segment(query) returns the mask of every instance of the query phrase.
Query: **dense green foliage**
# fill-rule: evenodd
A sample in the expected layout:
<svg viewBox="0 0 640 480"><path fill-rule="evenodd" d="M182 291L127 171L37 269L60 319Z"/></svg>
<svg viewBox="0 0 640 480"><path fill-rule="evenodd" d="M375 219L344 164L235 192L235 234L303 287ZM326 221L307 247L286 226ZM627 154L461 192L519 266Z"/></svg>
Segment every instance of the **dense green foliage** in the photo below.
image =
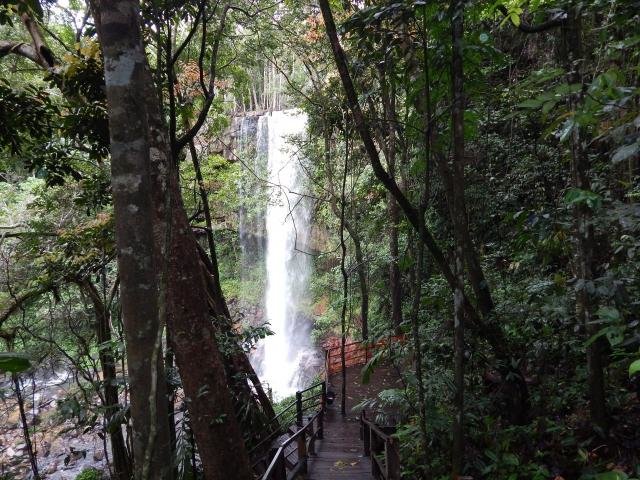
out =
<svg viewBox="0 0 640 480"><path fill-rule="evenodd" d="M467 2L461 11L446 3L407 0L374 2L331 2L358 100L384 168L419 215L450 266L455 264L458 216L462 215L484 279L476 281L468 264L463 269L465 292L482 325L467 316L464 349L464 476L491 479L640 479L640 27L638 0L570 0ZM308 114L309 135L294 140L305 153L303 163L309 195L313 202L314 271L305 312L314 322L313 340L320 344L339 335L343 303L340 264L340 229L346 230L348 289L345 337L360 339L366 317L369 341L401 332L411 340L376 356L364 369L364 376L383 360L401 367L405 388L383 391L365 406L395 410L405 478L450 478L454 403L454 305L450 286L431 249L420 246L422 233L398 207L373 166L326 38L325 21L315 5L299 2L239 2L211 8L211 29L201 32L198 2L142 2L143 29L163 111L174 133L188 131L205 101L199 87L209 80L209 61L216 67L216 94L196 143L203 180L200 184L190 156L180 157L180 179L186 211L203 247L207 228L199 187L205 192L212 216L222 287L239 331L229 337L247 350L268 333L259 314L265 286L264 263L243 260L239 240L240 218L256 223L268 198L263 172L250 171L256 149L228 148L233 119L249 112L298 107ZM13 45L0 51L0 333L2 354L0 370L18 372L27 354L35 365L62 362L77 373L77 395L60 400L59 411L79 426L110 432L129 424L126 396L107 418L100 355L108 352L119 366L115 383L121 395L127 383L114 242L108 131L102 57L88 5L12 0L0 4L0 39ZM454 177L453 74L452 16L463 15L464 160L461 176ZM35 41L21 23L20 13L36 19L54 64L48 68L18 50ZM175 463L182 478L195 478L193 440L186 420L178 432ZM513 420L509 387L519 380L528 389L525 419ZM604 382L604 417L594 414L592 380L600 375ZM101 340L95 290L108 315L109 339ZM455 210L452 182L462 185L466 211ZM167 78L165 45L173 42L175 66ZM489 290L494 307L483 312L478 288ZM394 281L402 293L399 306L392 297ZM178 388L181 380L170 371L169 385ZM367 316L362 310L363 291L369 293ZM498 349L490 332L501 331ZM398 308L403 322L391 321ZM88 470L76 478L94 478Z"/></svg>

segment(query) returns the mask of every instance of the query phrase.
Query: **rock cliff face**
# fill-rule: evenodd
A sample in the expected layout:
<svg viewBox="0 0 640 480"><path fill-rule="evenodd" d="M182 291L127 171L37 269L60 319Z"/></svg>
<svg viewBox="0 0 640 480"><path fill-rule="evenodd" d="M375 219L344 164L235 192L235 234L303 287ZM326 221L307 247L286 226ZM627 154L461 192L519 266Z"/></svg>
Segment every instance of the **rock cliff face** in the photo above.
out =
<svg viewBox="0 0 640 480"><path fill-rule="evenodd" d="M248 147L255 151L256 129L259 117L265 115L268 111L248 111L242 115L232 117L230 125L220 135L212 139L207 137L207 141L211 153L217 153L232 162L240 161L239 157L242 149L249 143Z"/></svg>

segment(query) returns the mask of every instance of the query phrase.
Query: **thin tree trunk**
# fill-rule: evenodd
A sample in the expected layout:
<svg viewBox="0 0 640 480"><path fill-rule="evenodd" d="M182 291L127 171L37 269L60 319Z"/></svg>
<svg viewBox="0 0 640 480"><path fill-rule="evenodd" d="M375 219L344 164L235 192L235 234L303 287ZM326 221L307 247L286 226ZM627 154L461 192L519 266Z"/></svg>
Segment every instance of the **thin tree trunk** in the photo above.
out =
<svg viewBox="0 0 640 480"><path fill-rule="evenodd" d="M16 394L25 443L33 475L34 480L40 480L40 476L38 468L36 455L34 451L29 430L29 426L27 420L19 377L17 374L13 374L12 377Z"/></svg>
<svg viewBox="0 0 640 480"><path fill-rule="evenodd" d="M420 319L419 315L422 295L422 284L425 276L423 267L424 263L424 245L418 241L415 271L415 290L412 309L411 320L411 329L413 340L413 360L416 378L418 399L419 419L420 434L421 434L426 464L428 464L428 458L427 446L428 442L426 416L426 391L424 383L422 364L423 360L420 330Z"/></svg>
<svg viewBox="0 0 640 480"><path fill-rule="evenodd" d="M452 185L453 189L453 197L450 201L456 242L455 258L457 287L454 291L454 381L455 388L454 401L454 418L452 432L453 436L452 449L452 479L457 479L462 473L464 457L464 312L463 302L464 282L464 252L465 248L464 231L467 224L464 202L464 93L463 86L464 82L463 71L463 22L464 0L456 0L451 9L452 49L452 126L453 164L451 168L454 173Z"/></svg>
<svg viewBox="0 0 640 480"><path fill-rule="evenodd" d="M366 268L360 236L356 229L352 226L350 222L345 221L345 228L349 234L353 242L355 259L357 263L356 268L359 283L361 300L360 311L361 323L362 325L361 330L362 340L367 340L369 335L368 326L369 296Z"/></svg>
<svg viewBox="0 0 640 480"><path fill-rule="evenodd" d="M588 339L598 333L599 327L594 321L594 312L597 308L595 296L588 291L593 282L593 263L595 235L591 208L585 202L574 206L574 238L576 246L575 258L577 283L576 292L576 317L584 329ZM591 420L603 436L607 434L609 421L607 412L603 354L605 347L605 339L601 336L586 347L588 382ZM582 42L582 28L579 7L572 7L568 13L566 28L569 56L567 63L569 74L569 82L573 84L583 83L582 72L583 53ZM585 148L586 142L583 138L580 126L576 124L573 128L571 138L571 169L572 187L588 191L592 188L589 176L589 160ZM571 98L571 109L577 111L581 106L584 95L582 91Z"/></svg>
<svg viewBox="0 0 640 480"><path fill-rule="evenodd" d="M454 416L452 424L452 479L457 480L462 473L464 462L464 451L465 447L464 434L464 310L462 298L462 289L464 284L463 263L463 255L459 245L456 250L457 255L456 262L456 269L460 287L454 291L453 301L454 305L454 342L453 346L454 352L454 397L453 401L454 409Z"/></svg>
<svg viewBox="0 0 640 480"><path fill-rule="evenodd" d="M173 456L175 456L177 444L176 419L175 410L176 388L169 380L174 373L175 375L175 357L171 347L173 341L170 329L165 329L165 339L166 345L164 358L165 364L167 382L167 396L168 410L167 410L169 434L170 448ZM174 471L174 476L177 477L177 465Z"/></svg>
<svg viewBox="0 0 640 480"><path fill-rule="evenodd" d="M399 265L399 219L400 214L398 204L394 196L388 191L387 198L387 206L389 218L389 225L388 229L390 258L389 263L389 280L391 307L391 327L398 335L400 332L400 326L402 322L402 292L401 277ZM396 137L395 84L391 81L387 82L387 70L390 62L386 59L380 68L380 78L385 125L382 137L389 178L396 180Z"/></svg>
<svg viewBox="0 0 640 480"><path fill-rule="evenodd" d="M362 243L359 232L354 226L346 217L342 219L341 211L338 207L334 184L334 178L331 163L331 135L328 128L324 128L325 163L327 184L327 189L330 196L329 200L330 206L335 216L344 221L344 226L352 240L354 245L354 253L357 265L356 269L358 277L361 299L360 313L362 325L361 334L363 340L367 340L369 335L368 328L369 298L369 293L366 268L362 247Z"/></svg>
<svg viewBox="0 0 640 480"><path fill-rule="evenodd" d="M359 104L357 94L347 66L346 56L338 38L336 27L328 0L318 0L325 23L326 30L334 55L336 64L354 120L355 127L361 138L375 175L387 190L394 196L412 227L419 232L419 213L400 189L394 179L390 177L381 164L379 155L372 137L370 128ZM462 300L466 318L480 336L487 341L496 357L505 366L501 369L504 377L514 377L514 394L510 396L514 405L511 409L520 412L526 412L528 403L528 390L519 367L513 365L511 348L500 325L490 316L486 316L473 306L466 294L462 291ZM457 279L447 259L429 229L425 228L420 235L422 241L430 252L435 264L453 292L457 289Z"/></svg>
<svg viewBox="0 0 640 480"><path fill-rule="evenodd" d="M115 358L111 344L112 338L111 334L110 315L107 305L90 279L86 278L79 282L79 286L92 302L96 319L96 335L99 348L99 359L103 376L104 406L104 417L108 425L119 408L118 385L116 375ZM132 475L132 468L121 426L119 423L117 426L109 425L109 433L114 471L114 480L130 480Z"/></svg>
<svg viewBox="0 0 640 480"><path fill-rule="evenodd" d="M426 447L428 443L427 426L426 395L422 367L422 350L419 318L422 295L422 285L424 278L429 276L429 272L424 272L424 243L418 239L415 273L415 290L413 303L411 324L414 350L414 365L418 390L418 400L420 429L425 457L425 466L429 461ZM423 236L425 227L425 214L430 196L431 158L431 143L433 128L430 76L428 57L426 19L423 18L423 24L422 41L424 61L424 105L417 101L416 102L418 112L423 107L423 122L425 129L423 140L425 166L422 190L422 197L419 212L419 227L418 235Z"/></svg>
<svg viewBox="0 0 640 480"><path fill-rule="evenodd" d="M341 262L340 267L343 280L343 292L341 318L341 365L342 369L341 373L342 377L341 394L341 414L346 416L346 354L345 350L346 342L346 320L348 293L348 277L345 264L347 251L344 235L345 215L346 200L345 195L348 166L348 137L345 129L345 156L344 171L342 179L341 192L340 230L341 254Z"/></svg>
<svg viewBox="0 0 640 480"><path fill-rule="evenodd" d="M215 241L213 234L213 226L210 208L208 200L208 195L204 186L204 180L202 174L199 160L195 146L193 141L189 141L189 150L196 175L196 180L198 184L198 189L205 219L206 231L206 236L209 249L209 258L212 265L212 269L211 273L213 277L216 296L226 316L230 317L229 311L225 301L221 286L216 250Z"/></svg>

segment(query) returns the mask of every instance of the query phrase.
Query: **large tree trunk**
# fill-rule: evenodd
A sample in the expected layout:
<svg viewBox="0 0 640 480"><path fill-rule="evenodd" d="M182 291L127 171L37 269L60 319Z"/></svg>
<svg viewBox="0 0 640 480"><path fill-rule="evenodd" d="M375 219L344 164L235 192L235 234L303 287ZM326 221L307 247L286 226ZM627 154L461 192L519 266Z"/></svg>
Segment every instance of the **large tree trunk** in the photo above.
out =
<svg viewBox="0 0 640 480"><path fill-rule="evenodd" d="M132 381L132 415L136 432L133 449L143 454L142 463L137 459L136 476L143 478L168 478L171 474L166 400L160 355L161 319L165 319L172 334L173 346L206 479L248 480L252 478L248 457L235 415L222 360L215 341L215 330L209 316L205 285L195 240L189 226L179 190L176 166L173 162L166 129L158 105L140 31L138 3L131 0L101 0L95 12L105 60L105 74L109 112L112 155L112 179L116 221L116 234L122 285L122 296ZM146 337L138 340L132 321L142 322ZM139 383L149 387L141 391L148 404L137 401ZM137 356L143 350L149 366Z"/></svg>
<svg viewBox="0 0 640 480"><path fill-rule="evenodd" d="M148 134L150 129L147 104L156 100L146 98L151 79L139 30L137 4L130 1L101 1L94 10L105 61L105 75L109 114L112 170L111 179L113 194L118 265L121 282L121 301L125 330L125 338L130 389L130 407L133 424L133 448L136 479L168 479L172 477L169 442L168 423L166 418L167 406L162 358L157 275L158 270L154 220L155 213Z"/></svg>
<svg viewBox="0 0 640 480"><path fill-rule="evenodd" d="M211 314L217 321L215 326L217 331L225 335L233 335L234 326L221 286L211 213L207 192L205 188L198 153L192 137L187 143L191 159L195 170L199 193L205 220L207 241L209 249L209 257L197 243L203 270ZM247 425L252 431L261 430L256 423L257 418L246 415L246 402L259 409L268 422L276 416L272 405L244 351L239 347L233 352L225 352L223 359L228 376L231 381L230 386L237 404L238 418L243 418L245 422L252 423ZM216 57L220 39L224 30L227 7L222 12L222 19L216 33L211 61L209 82L210 88L208 99L215 95L215 71ZM175 131L170 132L172 145L177 145L173 152L173 163L179 165L181 150ZM194 137L197 133L188 116L184 115L183 120L187 131ZM247 380L253 385L258 401L256 403ZM167 71L167 78L174 78L173 65ZM176 94L179 103L184 100L178 88ZM175 105L170 106L170 111L177 115ZM167 45L168 56L172 56L170 45Z"/></svg>
<svg viewBox="0 0 640 480"><path fill-rule="evenodd" d="M267 421L272 420L275 416L272 404L245 352L239 347L232 352L225 352L224 362L228 373L228 377L232 379L231 386L235 399L242 399L252 403L253 399L247 379L251 382L255 391L260 408ZM211 315L217 319L215 329L225 335L230 333L234 327L224 298L219 296L216 292L221 291L216 285L214 272L216 268L202 247L197 244L205 280L208 302ZM258 425L252 425L252 431L258 429Z"/></svg>
<svg viewBox="0 0 640 480"><path fill-rule="evenodd" d="M209 307L206 301L206 289L195 241L188 222L177 185L177 172L173 171L169 179L171 202L171 240L168 254L169 264L169 276L172 280L172 286L167 292L167 326L172 331L173 349L185 392L192 425L207 479L228 479L247 480L252 478L248 456L238 422L229 388L230 379L226 376L223 359L217 347L216 330L209 316Z"/></svg>

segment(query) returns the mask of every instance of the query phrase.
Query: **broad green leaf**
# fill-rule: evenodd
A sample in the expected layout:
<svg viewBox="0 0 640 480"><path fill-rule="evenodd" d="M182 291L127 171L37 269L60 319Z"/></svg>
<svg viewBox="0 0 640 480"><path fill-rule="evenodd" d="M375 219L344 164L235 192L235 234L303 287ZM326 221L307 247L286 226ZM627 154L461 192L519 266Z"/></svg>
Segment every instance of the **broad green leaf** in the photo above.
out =
<svg viewBox="0 0 640 480"><path fill-rule="evenodd" d="M640 359L638 359L631 363L629 367L629 375L630 377L640 372Z"/></svg>
<svg viewBox="0 0 640 480"><path fill-rule="evenodd" d="M607 322L615 322L621 320L620 312L614 307L604 306L600 307L596 313L599 318Z"/></svg>
<svg viewBox="0 0 640 480"><path fill-rule="evenodd" d="M600 473L602 474L597 474L595 478L597 480L627 480L628 476L623 472L617 471L608 471L610 472Z"/></svg>
<svg viewBox="0 0 640 480"><path fill-rule="evenodd" d="M21 372L30 368L31 364L29 359L27 355L19 353L7 352L0 352L0 371L5 372L13 373L17 373Z"/></svg>
<svg viewBox="0 0 640 480"><path fill-rule="evenodd" d="M589 208L594 209L599 208L602 204L602 197L596 193L591 191L574 188L570 188L565 195L564 200L565 203L570 206L580 204L586 204Z"/></svg>
<svg viewBox="0 0 640 480"><path fill-rule="evenodd" d="M542 104L542 102L536 99L529 99L522 102L517 105L520 108L531 109L535 109L539 108Z"/></svg>
<svg viewBox="0 0 640 480"><path fill-rule="evenodd" d="M620 344L624 339L624 328L617 326L609 326L602 329L597 333L590 338L585 342L585 347L587 347L594 343L599 337L605 336L612 347Z"/></svg>
<svg viewBox="0 0 640 480"><path fill-rule="evenodd" d="M609 327L608 331L606 332L606 336L609 343L612 347L619 345L624 341L624 327Z"/></svg>
<svg viewBox="0 0 640 480"><path fill-rule="evenodd" d="M503 458L504 462L508 465L515 466L519 465L519 460L517 456L511 453L506 453Z"/></svg>
<svg viewBox="0 0 640 480"><path fill-rule="evenodd" d="M361 370L362 380L362 384L364 385L369 383L372 374L378 364L386 353L384 349L381 349L373 355Z"/></svg>
<svg viewBox="0 0 640 480"><path fill-rule="evenodd" d="M631 144L622 146L617 149L612 156L611 160L614 164L619 163L628 159L637 154L640 150L640 143L637 141Z"/></svg>
<svg viewBox="0 0 640 480"><path fill-rule="evenodd" d="M555 107L556 103L555 101L548 101L543 104L542 111L543 114L547 114L550 111Z"/></svg>

